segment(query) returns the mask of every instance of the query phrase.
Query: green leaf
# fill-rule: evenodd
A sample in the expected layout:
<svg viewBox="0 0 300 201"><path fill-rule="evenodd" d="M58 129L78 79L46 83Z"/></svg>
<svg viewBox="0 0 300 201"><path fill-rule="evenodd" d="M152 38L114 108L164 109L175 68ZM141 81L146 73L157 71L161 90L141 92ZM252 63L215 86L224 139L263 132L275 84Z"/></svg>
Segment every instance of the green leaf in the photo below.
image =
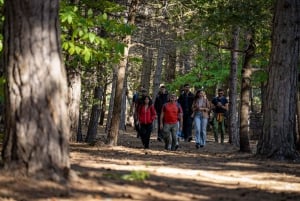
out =
<svg viewBox="0 0 300 201"><path fill-rule="evenodd" d="M88 36L89 34L89 40L92 44L93 43L96 37L97 36L93 33L89 33Z"/></svg>

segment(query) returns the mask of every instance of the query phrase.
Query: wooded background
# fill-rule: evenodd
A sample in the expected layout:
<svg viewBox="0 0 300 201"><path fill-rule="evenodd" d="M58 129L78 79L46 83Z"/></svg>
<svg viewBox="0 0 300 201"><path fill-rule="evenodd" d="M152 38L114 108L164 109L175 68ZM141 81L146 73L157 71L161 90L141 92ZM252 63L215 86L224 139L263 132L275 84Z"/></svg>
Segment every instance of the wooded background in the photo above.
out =
<svg viewBox="0 0 300 201"><path fill-rule="evenodd" d="M249 115L260 112L264 118L256 154L266 157L280 159L293 159L299 157L296 147L299 136L299 87L298 89L300 3L296 0L259 0L253 1L229 0L180 0L135 0L127 1L83 0L63 1L25 2L17 0L6 1L0 0L1 9L5 15L1 17L1 27L4 34L0 36L0 47L3 60L1 67L2 73L2 85L1 100L5 109L4 147L2 153L2 159L6 167L19 166L27 164L25 172L39 172L47 163L37 165L38 158L32 162L32 150L50 143L46 140L28 141L28 136L47 136L55 130L58 134L53 140L59 144L41 152L49 156L51 150L64 146L70 142L82 142L95 143L98 125L106 125L106 143L113 146L118 145L118 135L125 127L133 93L141 86L145 86L151 96L155 98L160 84L165 84L168 90L178 94L184 84L188 83L195 89L203 88L210 100L218 88L224 88L230 101L229 129L230 143L246 152L250 152L249 137ZM61 161L57 161L57 169L69 168L67 150L62 150ZM19 152L20 147L26 151ZM45 114L45 108L50 109ZM63 102L68 103L64 108ZM27 166L34 163L33 167Z"/></svg>

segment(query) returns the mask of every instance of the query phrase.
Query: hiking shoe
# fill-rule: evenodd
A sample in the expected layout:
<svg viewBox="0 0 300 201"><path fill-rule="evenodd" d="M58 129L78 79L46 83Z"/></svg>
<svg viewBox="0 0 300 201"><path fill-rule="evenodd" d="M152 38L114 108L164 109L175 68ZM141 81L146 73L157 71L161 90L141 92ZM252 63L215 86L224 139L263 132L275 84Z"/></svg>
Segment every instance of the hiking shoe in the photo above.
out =
<svg viewBox="0 0 300 201"><path fill-rule="evenodd" d="M176 144L174 150L176 151L179 147L178 143L177 146Z"/></svg>
<svg viewBox="0 0 300 201"><path fill-rule="evenodd" d="M196 149L199 149L199 144L197 144L195 145Z"/></svg>

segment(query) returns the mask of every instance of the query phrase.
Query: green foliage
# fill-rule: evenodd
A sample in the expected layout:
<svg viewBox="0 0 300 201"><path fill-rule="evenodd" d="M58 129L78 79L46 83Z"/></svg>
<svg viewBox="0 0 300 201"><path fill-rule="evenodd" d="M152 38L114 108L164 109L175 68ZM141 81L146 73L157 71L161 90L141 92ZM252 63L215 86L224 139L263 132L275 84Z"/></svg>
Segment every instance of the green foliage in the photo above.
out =
<svg viewBox="0 0 300 201"><path fill-rule="evenodd" d="M129 181L143 181L149 178L150 176L150 174L148 172L144 171L133 171L131 172L129 173L131 174L104 174L103 176L107 178L114 179L119 179Z"/></svg>
<svg viewBox="0 0 300 201"><path fill-rule="evenodd" d="M61 4L60 16L62 28L62 47L66 56L68 55L72 56L73 61L75 64L79 61L88 64L93 65L92 63L104 62L113 63L118 63L120 58L124 53L124 49L125 47L120 38L132 33L134 31L134 27L114 19L109 19L109 12L119 12L124 8L117 4L104 1L94 2L85 0L87 1L80 1L80 5L70 5L63 1ZM104 3L107 7L106 8L100 2ZM108 7L111 6L111 9Z"/></svg>

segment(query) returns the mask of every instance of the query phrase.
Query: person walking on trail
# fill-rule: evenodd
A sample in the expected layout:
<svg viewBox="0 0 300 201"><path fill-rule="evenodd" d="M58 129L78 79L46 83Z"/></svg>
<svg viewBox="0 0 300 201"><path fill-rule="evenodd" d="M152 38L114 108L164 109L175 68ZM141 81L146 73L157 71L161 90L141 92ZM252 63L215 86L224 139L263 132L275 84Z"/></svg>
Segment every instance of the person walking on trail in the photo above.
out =
<svg viewBox="0 0 300 201"><path fill-rule="evenodd" d="M199 89L196 93L195 98L193 104L193 114L195 130L195 134L196 148L199 149L199 147L204 147L206 144L206 132L209 114L210 106L209 100L205 97L204 91L200 90Z"/></svg>
<svg viewBox="0 0 300 201"><path fill-rule="evenodd" d="M142 102L143 98L147 95L147 91L142 85L139 92L137 92L133 95L132 102L130 109L130 114L133 115L134 121L134 125L135 129L137 132L137 138L139 138L139 127L140 129L138 118L137 112L139 107L143 101Z"/></svg>
<svg viewBox="0 0 300 201"><path fill-rule="evenodd" d="M157 124L158 122L157 129L157 139L158 141L162 141L163 140L163 136L162 131L160 128L160 121L161 111L164 104L168 102L169 98L169 95L167 91L165 86L163 85L161 85L160 88L160 90L157 95L155 99L155 100L154 104L157 115L157 120L158 118Z"/></svg>
<svg viewBox="0 0 300 201"><path fill-rule="evenodd" d="M138 109L138 119L140 128L139 129L139 135L141 138L142 143L145 149L148 149L149 147L150 138L153 126L153 122L157 117L155 109L151 99L150 96L147 95L142 98L142 102Z"/></svg>
<svg viewBox="0 0 300 201"><path fill-rule="evenodd" d="M212 111L214 112L213 119L213 129L215 142L218 142L218 136L219 126L221 126L221 143L224 143L225 127L225 122L226 114L228 110L228 101L226 97L224 95L224 90L222 89L218 89L218 95L212 99Z"/></svg>
<svg viewBox="0 0 300 201"><path fill-rule="evenodd" d="M189 142L192 141L192 124L193 119L191 116L193 112L192 106L194 99L194 95L191 91L190 93L190 86L189 84L185 84L184 86L184 90L179 97L178 101L182 108L183 112L183 126L182 133L184 137L184 140Z"/></svg>
<svg viewBox="0 0 300 201"><path fill-rule="evenodd" d="M163 131L163 137L165 144L165 149L170 150L175 150L179 147L177 139L178 122L178 118L180 122L180 126L179 129L182 130L183 119L182 118L182 109L179 103L175 102L177 98L175 94L171 94L170 96L170 100L169 102L164 104L162 108L160 119L160 127Z"/></svg>

